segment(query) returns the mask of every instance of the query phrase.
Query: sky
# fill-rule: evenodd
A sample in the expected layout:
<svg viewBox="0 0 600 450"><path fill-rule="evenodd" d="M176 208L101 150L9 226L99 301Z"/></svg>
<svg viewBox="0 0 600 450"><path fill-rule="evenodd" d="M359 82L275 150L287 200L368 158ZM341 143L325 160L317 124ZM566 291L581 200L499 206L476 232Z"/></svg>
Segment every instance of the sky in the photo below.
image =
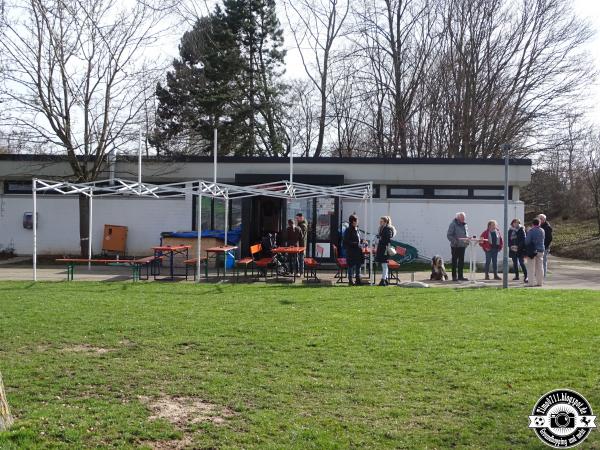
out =
<svg viewBox="0 0 600 450"><path fill-rule="evenodd" d="M596 32L595 36L589 44L587 50L594 61L596 66L600 71L600 0L573 0L572 4L575 11L580 17L588 20L593 28ZM278 0L278 15L285 32L285 47L287 51L286 64L286 76L297 78L304 78L306 76L298 51L295 47L293 37L290 31L282 4L282 0ZM600 77L589 90L589 97L585 101L591 106L586 116L590 122L595 125L600 126ZM171 39L167 39L159 52L171 59L178 56L177 46L179 42L180 36L172 36ZM216 0L205 0L202 5L212 9Z"/></svg>
<svg viewBox="0 0 600 450"><path fill-rule="evenodd" d="M594 60L597 68L600 68L600 0L574 0L573 6L577 14L589 21L596 32L594 39L589 43L588 48L590 55ZM588 114L588 119L596 125L600 125L600 80L597 80L594 86L592 86L589 92L590 97L589 100L592 107Z"/></svg>

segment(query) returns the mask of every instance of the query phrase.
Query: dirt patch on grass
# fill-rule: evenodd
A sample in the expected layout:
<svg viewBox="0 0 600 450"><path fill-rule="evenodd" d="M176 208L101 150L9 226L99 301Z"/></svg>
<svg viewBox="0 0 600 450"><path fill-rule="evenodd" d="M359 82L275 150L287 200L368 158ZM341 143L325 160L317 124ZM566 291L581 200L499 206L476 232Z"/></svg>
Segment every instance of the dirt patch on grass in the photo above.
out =
<svg viewBox="0 0 600 450"><path fill-rule="evenodd" d="M234 415L234 411L229 408L210 403L194 397L183 397L163 396L156 399L142 396L138 398L152 413L150 420L164 419L180 428L185 428L191 424L210 422L217 425L223 424Z"/></svg>
<svg viewBox="0 0 600 450"><path fill-rule="evenodd" d="M148 447L154 450L179 450L189 448L192 446L192 441L191 437L186 435L180 440L167 440L148 442L142 442L141 445L145 447Z"/></svg>
<svg viewBox="0 0 600 450"><path fill-rule="evenodd" d="M97 347L87 344L77 344L69 346L61 348L61 351L67 353L82 353L95 354L99 355L109 353L112 349Z"/></svg>

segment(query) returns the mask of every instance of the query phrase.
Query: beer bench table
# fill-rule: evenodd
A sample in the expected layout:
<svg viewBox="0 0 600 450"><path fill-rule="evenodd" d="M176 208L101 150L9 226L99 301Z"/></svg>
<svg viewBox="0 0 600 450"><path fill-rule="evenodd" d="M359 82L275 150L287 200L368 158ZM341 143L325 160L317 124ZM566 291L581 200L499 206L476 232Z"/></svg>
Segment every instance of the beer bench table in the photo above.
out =
<svg viewBox="0 0 600 450"><path fill-rule="evenodd" d="M192 248L188 245L177 245L175 246L162 246L152 247L154 254L154 258L168 258L169 262L169 271L170 279L174 280L175 276L187 276L187 265L186 268L186 273L176 274L174 271L174 259L175 255L182 255L184 260L189 260L189 249Z"/></svg>
<svg viewBox="0 0 600 450"><path fill-rule="evenodd" d="M149 256L144 258L127 260L105 259L68 258L60 258L55 260L58 262L64 262L67 266L67 281L70 281L74 279L74 268L76 265L89 264L99 264L113 266L126 266L131 267L133 281L137 281L141 279L141 271L143 267L146 267L146 275L145 279L148 280L150 275L156 275L155 271L153 270L158 262L162 260L162 257Z"/></svg>

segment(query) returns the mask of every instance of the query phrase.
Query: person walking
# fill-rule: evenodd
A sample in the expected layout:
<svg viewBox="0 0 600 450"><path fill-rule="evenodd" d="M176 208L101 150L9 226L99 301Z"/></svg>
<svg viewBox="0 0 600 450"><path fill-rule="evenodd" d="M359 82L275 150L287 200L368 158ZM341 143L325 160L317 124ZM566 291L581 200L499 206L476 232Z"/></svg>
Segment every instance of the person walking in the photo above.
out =
<svg viewBox="0 0 600 450"><path fill-rule="evenodd" d="M503 247L503 240L501 233L495 220L490 220L487 225L487 229L482 232L481 237L480 245L483 249L485 253L485 262L484 271L486 280L490 279L489 275L490 263L491 263L493 270L493 274L494 280L501 280L498 274L498 266L497 261L499 252Z"/></svg>
<svg viewBox="0 0 600 450"><path fill-rule="evenodd" d="M361 244L361 237L358 225L358 217L354 214L349 217L349 224L343 235L343 242L348 268L348 282L350 286L357 285L363 285L360 276L360 270L364 260ZM356 281L352 278L355 277Z"/></svg>
<svg viewBox="0 0 600 450"><path fill-rule="evenodd" d="M466 239L468 236L468 228L466 222L466 214L463 212L459 212L452 221L449 226L447 233L447 239L449 240L451 247L452 263L452 281L468 281L463 277L464 265L465 249L469 244Z"/></svg>
<svg viewBox="0 0 600 450"><path fill-rule="evenodd" d="M375 261L381 264L382 270L382 276L378 286L385 286L389 285L388 279L389 273L389 266L388 268L389 257L388 248L394 235L395 235L396 231L391 222L391 218L388 216L382 216L380 219L380 226L377 238L379 239L376 251Z"/></svg>
<svg viewBox="0 0 600 450"><path fill-rule="evenodd" d="M285 235L285 245L292 247L299 247L300 232L300 228L295 225L293 220L289 218L288 223ZM297 254L288 254L288 263L290 267L290 273L298 274L298 259Z"/></svg>
<svg viewBox="0 0 600 450"><path fill-rule="evenodd" d="M508 235L509 255L513 263L513 270L515 274L513 280L519 280L519 264L522 270L525 284L528 282L527 269L524 259L525 253L525 243L526 233L524 228L521 224L519 219L513 219Z"/></svg>
<svg viewBox="0 0 600 450"><path fill-rule="evenodd" d="M545 248L543 258L543 266L544 278L546 277L547 273L548 257L550 249L551 244L553 239L553 228L547 220L546 214L539 214L538 218L540 222L540 226L544 231L545 235L544 246Z"/></svg>
<svg viewBox="0 0 600 450"><path fill-rule="evenodd" d="M298 265L297 263L298 271L298 275L302 276L304 272L304 259L306 251L308 235L308 225L302 213L298 213L296 216L296 222L297 226L300 231L298 242L298 246L305 248L304 252L298 254Z"/></svg>
<svg viewBox="0 0 600 450"><path fill-rule="evenodd" d="M540 226L540 220L536 217L532 222L532 226L527 233L525 240L526 253L531 265L528 270L532 277L532 280L536 286L542 286L544 278L543 267L543 260L545 248L544 244L545 238L545 232Z"/></svg>

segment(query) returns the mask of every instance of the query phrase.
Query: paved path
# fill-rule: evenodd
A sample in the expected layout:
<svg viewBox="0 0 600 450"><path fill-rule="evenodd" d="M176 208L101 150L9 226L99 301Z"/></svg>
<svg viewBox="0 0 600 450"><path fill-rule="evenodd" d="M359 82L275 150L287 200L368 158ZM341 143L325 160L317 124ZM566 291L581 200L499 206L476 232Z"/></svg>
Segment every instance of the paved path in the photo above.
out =
<svg viewBox="0 0 600 450"><path fill-rule="evenodd" d="M600 290L600 264L589 262L555 257L551 257L549 264L549 273L544 288L553 289L589 289ZM131 279L131 269L127 267L120 268L104 266L93 266L91 271L88 271L86 266L76 266L75 280L98 281L122 281ZM5 264L0 266L0 280L32 280L32 274L31 266ZM66 279L66 271L64 266L43 266L38 268L38 281L62 281ZM468 287L468 282L461 283L443 282L429 282L429 272L415 272L415 280L430 283L433 287ZM501 286L502 281L483 281L483 274L479 273L476 279L490 286ZM521 281L512 281L513 274L510 274L510 287L521 287L525 284ZM322 279L332 279L334 272L326 272L319 275ZM400 277L404 282L411 279L411 273L401 273Z"/></svg>

